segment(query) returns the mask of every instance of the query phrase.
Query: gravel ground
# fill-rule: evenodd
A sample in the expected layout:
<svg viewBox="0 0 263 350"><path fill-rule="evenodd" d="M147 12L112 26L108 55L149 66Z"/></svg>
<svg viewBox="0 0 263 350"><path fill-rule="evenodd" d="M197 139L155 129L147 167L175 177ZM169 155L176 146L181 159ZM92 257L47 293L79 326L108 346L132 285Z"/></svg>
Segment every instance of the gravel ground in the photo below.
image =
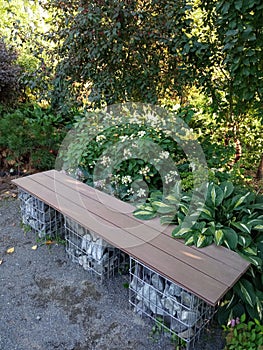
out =
<svg viewBox="0 0 263 350"><path fill-rule="evenodd" d="M0 350L32 350L36 349L47 350L157 350L171 350L176 348L167 337L159 336L152 340L151 333L153 323L146 318L141 318L132 311L128 302L128 290L123 285L128 282L128 276L121 276L115 277L103 284L84 270L78 265L73 263L68 259L63 244L41 245L36 242L35 235L31 232L25 233L22 229L19 208L19 203L17 199L5 199L0 202ZM223 350L224 342L220 328L212 325L203 335L193 349L198 350ZM39 244L36 250L31 249L35 244ZM7 253L9 248L14 248L14 252Z"/></svg>

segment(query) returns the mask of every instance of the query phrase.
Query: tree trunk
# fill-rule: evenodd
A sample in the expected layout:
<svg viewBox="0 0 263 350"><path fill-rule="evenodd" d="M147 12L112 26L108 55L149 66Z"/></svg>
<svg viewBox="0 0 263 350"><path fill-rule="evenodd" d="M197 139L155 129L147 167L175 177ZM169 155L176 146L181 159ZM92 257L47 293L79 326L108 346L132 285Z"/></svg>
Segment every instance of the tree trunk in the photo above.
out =
<svg viewBox="0 0 263 350"><path fill-rule="evenodd" d="M263 178L263 153L261 157L261 158L257 172L256 178L258 179L256 180L262 180Z"/></svg>

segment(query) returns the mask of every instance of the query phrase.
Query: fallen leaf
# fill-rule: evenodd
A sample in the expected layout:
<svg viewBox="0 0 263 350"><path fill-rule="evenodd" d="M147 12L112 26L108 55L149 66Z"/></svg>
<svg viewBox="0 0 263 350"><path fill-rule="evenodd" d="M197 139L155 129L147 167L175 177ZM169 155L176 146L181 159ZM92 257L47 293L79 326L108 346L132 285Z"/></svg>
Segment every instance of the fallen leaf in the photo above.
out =
<svg viewBox="0 0 263 350"><path fill-rule="evenodd" d="M3 259L0 259L0 265L3 263Z"/></svg>
<svg viewBox="0 0 263 350"><path fill-rule="evenodd" d="M54 244L55 242L51 240L48 240L44 243L47 245Z"/></svg>
<svg viewBox="0 0 263 350"><path fill-rule="evenodd" d="M5 251L9 254L15 253L14 252L15 248L13 247L10 248L6 250L8 251Z"/></svg>
<svg viewBox="0 0 263 350"><path fill-rule="evenodd" d="M35 246L31 246L33 247L30 249L35 250L39 247L37 245L33 245Z"/></svg>

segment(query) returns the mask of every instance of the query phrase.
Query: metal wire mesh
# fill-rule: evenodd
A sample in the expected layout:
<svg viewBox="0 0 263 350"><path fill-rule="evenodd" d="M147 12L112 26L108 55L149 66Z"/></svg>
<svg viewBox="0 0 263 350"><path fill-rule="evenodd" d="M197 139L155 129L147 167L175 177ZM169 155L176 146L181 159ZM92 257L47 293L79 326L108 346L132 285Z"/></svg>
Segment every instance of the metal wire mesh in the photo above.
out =
<svg viewBox="0 0 263 350"><path fill-rule="evenodd" d="M36 232L39 238L44 238L51 237L49 238L59 237L63 237L64 233L64 219L62 214L42 201L23 190L19 189L18 197L20 200L20 206L23 224L29 226L32 230Z"/></svg>
<svg viewBox="0 0 263 350"><path fill-rule="evenodd" d="M162 331L170 334L173 338L178 337L184 341L187 349L190 349L199 338L201 330L205 327L208 322L213 316L215 312L215 308L211 306L201 299L160 275L132 257L130 257L130 273L129 296L129 301L135 312L142 316L145 315L153 319L155 323Z"/></svg>
<svg viewBox="0 0 263 350"><path fill-rule="evenodd" d="M101 278L107 278L113 276L117 273L121 273L128 272L129 260L129 256L122 252L122 251L111 245L94 233L88 230L76 222L65 216L65 229L66 251L72 261L78 263L86 270L92 273L94 273Z"/></svg>

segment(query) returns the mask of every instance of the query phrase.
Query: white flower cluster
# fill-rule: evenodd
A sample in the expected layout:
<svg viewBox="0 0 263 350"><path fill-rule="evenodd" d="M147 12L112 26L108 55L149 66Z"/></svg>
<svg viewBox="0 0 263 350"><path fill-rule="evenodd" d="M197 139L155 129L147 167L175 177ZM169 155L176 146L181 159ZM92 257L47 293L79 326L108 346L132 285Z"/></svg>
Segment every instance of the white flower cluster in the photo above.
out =
<svg viewBox="0 0 263 350"><path fill-rule="evenodd" d="M130 183L132 183L132 177L129 175L125 176L124 175L121 179L121 183L126 185Z"/></svg>
<svg viewBox="0 0 263 350"><path fill-rule="evenodd" d="M99 135L96 137L96 141L97 143L102 141L105 140L106 140L106 136L104 135Z"/></svg>
<svg viewBox="0 0 263 350"><path fill-rule="evenodd" d="M147 166L143 167L145 168L141 168L141 171L140 169L139 174L146 176L147 176L150 171L150 168Z"/></svg>
<svg viewBox="0 0 263 350"><path fill-rule="evenodd" d="M111 160L110 157L106 156L103 156L101 159L101 161L102 165L106 167L106 166L110 165Z"/></svg>
<svg viewBox="0 0 263 350"><path fill-rule="evenodd" d="M176 176L178 176L178 173L175 171L171 171L166 175L165 175L164 179L166 184L168 184L174 181Z"/></svg>

